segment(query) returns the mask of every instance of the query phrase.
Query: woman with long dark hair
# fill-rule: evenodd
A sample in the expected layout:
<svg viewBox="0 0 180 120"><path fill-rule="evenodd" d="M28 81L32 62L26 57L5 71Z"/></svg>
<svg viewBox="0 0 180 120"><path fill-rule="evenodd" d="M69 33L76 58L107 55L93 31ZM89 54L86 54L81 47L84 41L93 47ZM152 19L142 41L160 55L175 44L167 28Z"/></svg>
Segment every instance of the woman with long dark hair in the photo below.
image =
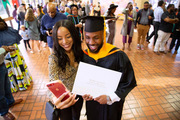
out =
<svg viewBox="0 0 180 120"><path fill-rule="evenodd" d="M43 48L44 47L48 46L47 45L47 39L46 35L43 35L40 30L41 20L44 14L42 10L42 8L43 7L39 6L37 8L37 19L39 24L38 28L39 30L41 43L44 42Z"/></svg>
<svg viewBox="0 0 180 120"><path fill-rule="evenodd" d="M53 52L49 57L49 75L50 81L61 80L68 90L71 91L73 86L76 74L78 65L82 58L83 54L83 52L81 48L81 42L80 37L78 34L74 25L71 21L67 20L61 20L56 23L53 29L53 35L52 33L53 39ZM78 100L78 102L75 98L74 94L70 96L69 100L73 103L69 105L64 109L63 110L60 106L61 112L60 119L63 120L79 120L81 108L82 108L83 100L81 96L76 96ZM57 103L56 101L58 99L54 97L50 91L49 93L49 97L52 102L53 103L57 106L63 102L61 101Z"/></svg>

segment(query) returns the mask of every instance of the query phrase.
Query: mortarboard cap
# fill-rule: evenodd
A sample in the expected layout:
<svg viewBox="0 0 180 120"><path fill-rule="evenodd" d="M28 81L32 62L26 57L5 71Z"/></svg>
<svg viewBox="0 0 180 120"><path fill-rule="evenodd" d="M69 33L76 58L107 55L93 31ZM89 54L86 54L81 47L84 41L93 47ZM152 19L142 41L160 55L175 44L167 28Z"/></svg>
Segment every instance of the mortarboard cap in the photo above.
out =
<svg viewBox="0 0 180 120"><path fill-rule="evenodd" d="M73 8L71 7L76 7L78 10L78 6L74 4L73 3L70 7L71 10Z"/></svg>
<svg viewBox="0 0 180 120"><path fill-rule="evenodd" d="M104 20L106 19L115 18L113 17L107 17L93 16L86 16L81 18L84 20L85 20L85 31L88 32L95 32L99 31L104 30Z"/></svg>

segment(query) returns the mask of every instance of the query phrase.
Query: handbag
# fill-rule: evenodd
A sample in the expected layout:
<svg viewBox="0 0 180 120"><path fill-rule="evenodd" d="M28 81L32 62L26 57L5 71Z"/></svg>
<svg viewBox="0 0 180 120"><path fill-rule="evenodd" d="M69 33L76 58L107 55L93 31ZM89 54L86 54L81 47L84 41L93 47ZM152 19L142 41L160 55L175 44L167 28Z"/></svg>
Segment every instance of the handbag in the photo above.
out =
<svg viewBox="0 0 180 120"><path fill-rule="evenodd" d="M59 120L60 118L60 109L56 109L55 106L50 102L52 101L48 101L46 104L45 111L45 113L47 120Z"/></svg>

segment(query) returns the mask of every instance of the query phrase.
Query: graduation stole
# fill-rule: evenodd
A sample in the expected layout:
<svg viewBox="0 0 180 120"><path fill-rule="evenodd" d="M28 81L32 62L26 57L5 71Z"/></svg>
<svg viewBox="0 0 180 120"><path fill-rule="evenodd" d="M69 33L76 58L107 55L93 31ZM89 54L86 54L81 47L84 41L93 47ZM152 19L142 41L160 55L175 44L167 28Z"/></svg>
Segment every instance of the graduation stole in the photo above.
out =
<svg viewBox="0 0 180 120"><path fill-rule="evenodd" d="M120 51L120 49L110 52L114 47L115 49L115 46L108 43L106 43L106 25L104 21L104 40L102 48L100 49L98 53L93 53L89 51L91 50L87 49L87 53L86 51L83 52L92 58L96 60L101 59L99 58L103 58L118 51Z"/></svg>
<svg viewBox="0 0 180 120"><path fill-rule="evenodd" d="M116 47L108 43L107 43L104 45L103 46L98 53L93 53L88 50L90 49L87 49L87 52L84 50L83 50L85 54L88 54L87 55L95 60L97 60L103 58L112 54L116 52L121 51L120 49L114 50L111 52L110 51L114 48Z"/></svg>

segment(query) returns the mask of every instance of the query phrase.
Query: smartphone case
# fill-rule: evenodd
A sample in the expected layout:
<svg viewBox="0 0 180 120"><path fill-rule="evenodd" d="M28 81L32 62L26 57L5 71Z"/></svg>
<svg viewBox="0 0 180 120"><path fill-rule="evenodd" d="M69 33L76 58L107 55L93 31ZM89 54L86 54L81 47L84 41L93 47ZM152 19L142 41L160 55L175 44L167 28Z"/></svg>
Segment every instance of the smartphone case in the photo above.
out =
<svg viewBox="0 0 180 120"><path fill-rule="evenodd" d="M66 92L66 88L62 83L56 82L54 83L50 83L46 85L51 92L58 98L64 93ZM67 100L65 99L69 98L69 95L67 94L63 99L62 101Z"/></svg>

